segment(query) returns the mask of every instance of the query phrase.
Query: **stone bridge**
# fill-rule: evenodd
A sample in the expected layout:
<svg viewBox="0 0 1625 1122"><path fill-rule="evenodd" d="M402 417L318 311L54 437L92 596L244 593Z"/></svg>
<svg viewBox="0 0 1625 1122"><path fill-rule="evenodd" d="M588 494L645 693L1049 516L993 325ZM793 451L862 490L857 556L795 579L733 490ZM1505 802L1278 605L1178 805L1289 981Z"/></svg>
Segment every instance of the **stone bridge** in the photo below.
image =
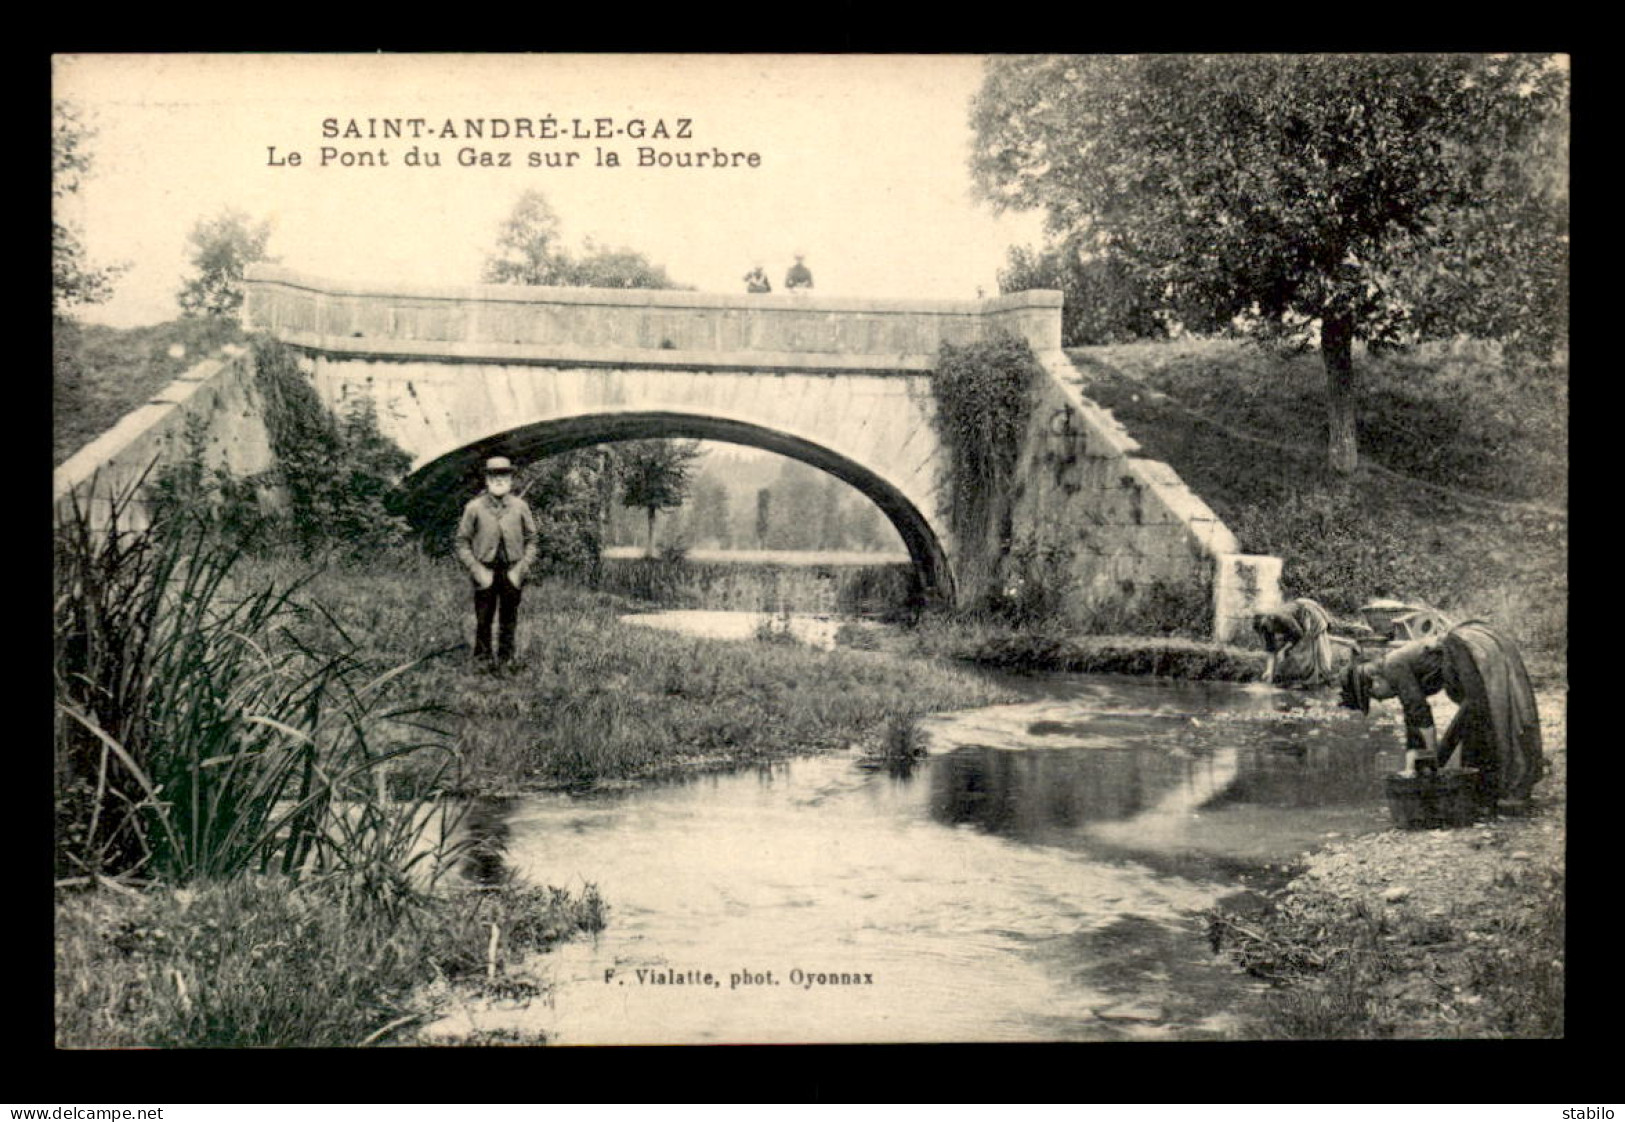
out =
<svg viewBox="0 0 1625 1122"><path fill-rule="evenodd" d="M777 295L489 286L457 288L350 286L264 265L249 267L244 323L294 347L321 398L337 412L364 398L372 403L382 430L413 457L412 475L402 484L419 512L453 511L477 490L480 461L497 452L522 461L603 442L652 437L692 437L745 444L795 457L840 477L874 501L900 531L927 594L945 602L970 599L1007 574L1000 560L1013 550L1059 558L1077 610L1180 588L1212 596L1214 634L1227 637L1254 607L1277 597L1278 560L1241 556L1229 531L1165 464L1147 460L1112 417L1082 396L1076 370L1060 348L1060 293L1037 291L973 301L929 302ZM958 541L949 517L954 497L944 449L935 429L931 373L942 345L989 340L1002 332L1026 339L1046 370L1021 454L1016 493L1007 518L977 541ZM135 425L148 436L99 441L57 472L58 493L90 470L176 446L182 416L204 410L217 418L212 446L222 463L251 468L266 440L256 422L248 356L238 354L151 406L170 410Z"/></svg>

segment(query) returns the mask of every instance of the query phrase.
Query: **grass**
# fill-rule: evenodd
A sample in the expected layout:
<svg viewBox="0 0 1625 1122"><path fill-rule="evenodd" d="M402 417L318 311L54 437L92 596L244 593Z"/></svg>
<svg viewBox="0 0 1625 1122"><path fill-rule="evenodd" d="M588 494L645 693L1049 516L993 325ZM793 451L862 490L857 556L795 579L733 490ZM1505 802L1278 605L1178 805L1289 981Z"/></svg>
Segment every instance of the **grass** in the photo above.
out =
<svg viewBox="0 0 1625 1122"><path fill-rule="evenodd" d="M411 753L394 757L386 774L394 795L426 796L448 785L469 793L544 786L576 787L878 739L908 756L912 725L897 714L986 703L1003 697L977 677L955 668L789 645L704 641L620 624L621 599L556 585L531 587L522 608L524 666L512 676L496 677L471 666L463 639L471 613L466 578L450 563L401 552L366 565L331 568L302 581L303 564L289 557L240 560L214 594L227 614L270 589L298 584L281 640L318 657L338 649L365 682L395 668L379 692L397 710L437 707L439 725L454 739L460 770L451 774ZM59 891L57 914L57 1031L61 1047L342 1046L405 1039L456 991L473 987L490 996L527 999L541 991L524 966L527 954L574 934L602 929L606 905L590 887L579 894L507 883L477 890L445 884L403 896L386 866L382 876L286 876L277 865L225 865L225 876L162 877L139 893L93 877L69 879L103 887ZM366 783L347 804L376 797L381 822L421 801L398 802ZM325 830L341 830L349 820L340 814ZM372 906L380 895L397 903L388 909Z"/></svg>
<svg viewBox="0 0 1625 1122"><path fill-rule="evenodd" d="M424 806L391 804L380 793L382 770L414 753L429 754L443 767L450 755L414 722L417 712L387 703L387 686L406 666L370 668L355 659L345 636L295 600L298 582L241 582L238 552L196 520L158 518L149 529L128 530L131 489L109 497L106 523L95 524L77 499L57 524L54 611L55 749L59 876L154 876L172 883L276 870L294 877L334 878L371 903L391 909L412 894L434 818Z"/></svg>
<svg viewBox="0 0 1625 1122"><path fill-rule="evenodd" d="M603 929L606 908L590 885L581 893L515 887L438 893L399 922L358 914L324 885L291 883L286 877L249 875L172 890L59 893L55 939L57 1043L61 1047L339 1047L405 1040L451 998L449 988L494 997L531 997L541 986L527 971L527 957L563 938Z"/></svg>
<svg viewBox="0 0 1625 1122"><path fill-rule="evenodd" d="M896 712L967 707L1003 699L1000 691L969 671L931 662L879 659L864 651L821 652L798 644L721 642L621 624L616 617L631 606L625 600L552 581L527 587L520 611L519 668L497 677L473 664L469 652L473 614L466 576L450 562L401 555L392 560L322 573L306 587L358 646L358 656L372 667L422 659L398 680L397 704L442 706L456 738L461 791L493 794L546 787L581 788L606 780L630 780L704 766L758 761L855 743L873 735ZM402 765L391 777L399 785L430 784L434 775Z"/></svg>
<svg viewBox="0 0 1625 1122"><path fill-rule="evenodd" d="M1554 1038L1564 1034L1566 912L1563 815L1567 791L1566 707L1555 690L1540 698L1549 772L1536 791L1536 811L1530 817L1493 820L1468 831L1395 831L1354 840L1345 851L1315 854L1265 897L1235 902L1208 914L1210 940L1243 968L1271 983L1249 1027L1249 1035L1288 1039Z"/></svg>
<svg viewBox="0 0 1625 1122"><path fill-rule="evenodd" d="M427 891L412 870L448 868L450 853L424 859L423 800L442 790L487 794L622 781L859 743L880 767L906 767L919 748L914 714L1005 700L984 678L933 659L878 659L871 650L816 651L794 643L720 643L619 624L626 599L547 582L526 589L518 671L497 678L471 665L468 581L453 565L397 549L312 574L292 559L173 554L139 536L92 543L80 527L80 543L57 544L59 871L57 973L58 1037L63 1046L341 1045L390 1041L426 1016L425 986L469 982L512 997L536 992L521 966L526 952L605 922L598 896L515 886ZM1375 595L1418 596L1455 615L1484 614L1512 630L1536 676L1562 675L1567 638L1566 377L1511 369L1485 348L1438 349L1363 361L1366 468L1352 490L1325 474L1319 365L1220 341L1084 349L1075 353L1090 396L1117 411L1150 456L1170 462L1254 551L1284 556L1288 594L1315 596L1342 614ZM929 620L900 641L864 633L861 646L1003 666L1247 679L1258 656L1182 637L1199 597L1171 589L1154 614L1056 630L1036 618ZM1397 1034L1406 1014L1410 949L1429 932L1387 929L1369 913L1306 916L1301 943L1318 958L1291 966L1312 983L1292 989L1277 1021L1291 1037ZM56 355L57 463L236 331L208 320L128 332L59 324ZM1462 954L1460 967L1494 1014L1483 1035L1547 1035L1562 987L1561 874L1521 890L1494 948ZM111 875L152 881L142 892L110 886ZM1299 937L1274 930L1278 951ZM1116 629L1162 636L1126 641Z"/></svg>
<svg viewBox="0 0 1625 1122"><path fill-rule="evenodd" d="M950 626L938 629L922 627L915 639L919 649L998 669L1022 673L1042 671L1127 674L1217 681L1253 681L1261 673L1264 659L1259 653L1206 641L1183 638L1078 635L1059 630L1031 631L983 625Z"/></svg>
<svg viewBox="0 0 1625 1122"><path fill-rule="evenodd" d="M357 656L355 640L317 605L303 600L301 581L246 570L238 553L197 520L159 518L142 531L127 530L131 491L109 495L103 523L76 504L57 524L54 611L58 1043L63 1046L321 1046L372 1042L416 1020L407 998L434 980L467 978L485 965L483 985L521 993L537 987L502 975L501 939L516 956L574 932L602 928L603 904L590 889L581 896L500 884L493 893L471 894L440 883L462 860L462 844L451 842L455 811L436 797L450 753L421 718L428 707L395 703L395 684L414 663L372 664ZM387 770L411 765L423 791L404 800L390 796Z"/></svg>
<svg viewBox="0 0 1625 1122"><path fill-rule="evenodd" d="M53 333L53 466L58 465L193 366L228 344L245 344L248 339L234 319L207 317L127 329L80 324L70 320L56 320Z"/></svg>
<svg viewBox="0 0 1625 1122"><path fill-rule="evenodd" d="M894 616L905 610L913 588L913 571L910 563L843 564L774 560L699 560L691 555L682 559L612 557L603 560L599 590L672 608L703 608L711 610L822 612Z"/></svg>
<svg viewBox="0 0 1625 1122"><path fill-rule="evenodd" d="M1114 411L1150 458L1167 461L1236 533L1245 551L1282 556L1284 594L1312 596L1345 616L1371 597L1419 598L1458 618L1477 616L1498 622L1516 638L1537 678L1561 678L1567 662L1567 368L1521 369L1504 362L1493 347L1475 344L1424 347L1403 354L1359 355L1362 468L1351 485L1331 475L1325 464L1324 378L1316 355L1287 356L1240 342L1206 340L1069 350L1083 377L1085 395Z"/></svg>
<svg viewBox="0 0 1625 1122"><path fill-rule="evenodd" d="M860 765L867 770L878 771L882 770L893 776L906 777L929 755L929 741L919 726L919 713L908 712L894 714L887 719L878 738L867 745Z"/></svg>

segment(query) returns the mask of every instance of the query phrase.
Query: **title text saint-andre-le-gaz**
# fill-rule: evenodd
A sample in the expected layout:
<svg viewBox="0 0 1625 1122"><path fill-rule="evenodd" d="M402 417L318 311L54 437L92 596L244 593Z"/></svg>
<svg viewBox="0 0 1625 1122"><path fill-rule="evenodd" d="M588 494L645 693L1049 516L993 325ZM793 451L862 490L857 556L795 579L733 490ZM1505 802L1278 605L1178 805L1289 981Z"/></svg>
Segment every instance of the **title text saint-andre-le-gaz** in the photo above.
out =
<svg viewBox="0 0 1625 1122"><path fill-rule="evenodd" d="M632 139L692 139L694 120L687 118L547 117L446 118L436 119L419 117L361 118L324 117L321 124L322 139L493 139L574 140L627 138Z"/></svg>

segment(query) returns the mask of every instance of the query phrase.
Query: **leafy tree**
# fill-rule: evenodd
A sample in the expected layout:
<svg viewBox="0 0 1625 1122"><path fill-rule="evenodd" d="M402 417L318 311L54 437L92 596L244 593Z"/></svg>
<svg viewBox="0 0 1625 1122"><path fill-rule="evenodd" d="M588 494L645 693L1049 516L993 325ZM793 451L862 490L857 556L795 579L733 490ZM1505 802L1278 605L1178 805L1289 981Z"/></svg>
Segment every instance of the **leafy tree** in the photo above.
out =
<svg viewBox="0 0 1625 1122"><path fill-rule="evenodd" d="M1167 325L1158 312L1157 294L1146 289L1138 277L1114 256L1086 253L1074 239L1038 250L1023 246L1009 248L1006 267L998 275L1001 294L1034 289L1053 289L1063 292L1062 339L1065 346L1104 344L1167 336Z"/></svg>
<svg viewBox="0 0 1625 1122"><path fill-rule="evenodd" d="M409 526L390 506L398 484L410 469L412 458L380 430L373 401L361 396L339 415L329 410L298 367L291 349L275 340L260 338L253 343L256 384L266 404L265 419L275 461L269 472L253 482L273 485L287 498L281 521L289 536L307 558L333 552L354 559L363 559L404 540Z"/></svg>
<svg viewBox="0 0 1625 1122"><path fill-rule="evenodd" d="M850 531L853 543L860 550L871 551L900 550L904 547L893 525L876 505L866 499L861 499L855 504L850 523Z"/></svg>
<svg viewBox="0 0 1625 1122"><path fill-rule="evenodd" d="M588 237L579 256L566 256L559 266L557 279L549 282L558 285L606 288L646 289L674 289L682 287L670 278L663 267L650 262L645 255L630 249L601 246Z"/></svg>
<svg viewBox="0 0 1625 1122"><path fill-rule="evenodd" d="M65 216L68 200L76 194L93 161L88 146L94 134L77 106L68 101L54 100L52 106L52 236L53 314L59 317L67 316L75 306L106 302L112 295L114 281L131 267L127 262L98 267L92 266L78 230Z"/></svg>
<svg viewBox="0 0 1625 1122"><path fill-rule="evenodd" d="M573 253L560 239L560 220L543 193L534 189L523 192L499 231L496 250L486 259L481 278L487 283L579 287L670 289L681 287L669 277L664 268L649 261L646 256L629 248L603 246L587 237L579 253Z"/></svg>
<svg viewBox="0 0 1625 1122"><path fill-rule="evenodd" d="M1051 235L1120 261L1189 328L1214 329L1237 323L1257 337L1318 343L1327 375L1330 466L1345 475L1357 467L1353 342L1388 343L1462 330L1493 333L1540 352L1566 334L1567 172L1552 163L1567 141L1568 71L1562 59L1524 56L1296 56L1003 57L991 61L971 111L976 137L971 166L980 192L999 209L1042 207Z"/></svg>
<svg viewBox="0 0 1625 1122"><path fill-rule="evenodd" d="M184 284L176 296L184 317L235 316L244 301L244 269L249 263L277 260L267 255L266 249L271 233L270 220L254 225L247 214L229 207L212 219L200 220L189 232L190 260L197 273Z"/></svg>
<svg viewBox="0 0 1625 1122"><path fill-rule="evenodd" d="M654 556L654 530L657 511L681 506L687 496L693 464L704 452L699 441L647 440L630 442L618 453L623 505L645 510L648 521L648 547L650 556Z"/></svg>
<svg viewBox="0 0 1625 1122"><path fill-rule="evenodd" d="M826 475L822 481L818 501L816 544L825 549L841 549L845 544L845 524L841 510L842 491L848 487L836 478Z"/></svg>
<svg viewBox="0 0 1625 1122"><path fill-rule="evenodd" d="M607 456L595 448L583 454L564 454L547 457L522 467L517 474L516 491L529 502L535 514L538 541L537 572L596 572L604 542L604 514L600 497L606 477L612 470Z"/></svg>
<svg viewBox="0 0 1625 1122"><path fill-rule="evenodd" d="M721 548L729 548L732 543L732 532L729 520L728 497L727 489L718 479L702 478L694 481L692 511L690 523L692 541L713 541Z"/></svg>
<svg viewBox="0 0 1625 1122"><path fill-rule="evenodd" d="M663 464L679 467L681 458L598 447L560 454L536 466L535 488L530 497L543 532L543 557L557 569L579 560L594 568L612 527L606 496L619 482L624 495L632 487L640 494L676 493L676 503L661 503L651 509L642 501L628 504L648 510L652 550L654 511L681 504L688 480L681 472L662 481L654 477ZM487 256L480 277L484 283L545 286L667 289L679 287L662 268L631 249L602 247L588 238L578 256L562 242L560 218L543 192L532 189L522 192L498 232L495 250ZM596 518L587 517L588 510L597 511Z"/></svg>
<svg viewBox="0 0 1625 1122"><path fill-rule="evenodd" d="M820 536L822 513L821 497L823 473L795 459L785 458L779 463L779 471L772 487L773 500L772 523L767 536L767 548L781 550L809 550L823 547L825 543Z"/></svg>
<svg viewBox="0 0 1625 1122"><path fill-rule="evenodd" d="M538 190L526 190L521 194L509 216L499 229L496 250L487 259L482 272L482 282L487 283L526 285L555 285L564 255L559 233L560 222L545 195Z"/></svg>

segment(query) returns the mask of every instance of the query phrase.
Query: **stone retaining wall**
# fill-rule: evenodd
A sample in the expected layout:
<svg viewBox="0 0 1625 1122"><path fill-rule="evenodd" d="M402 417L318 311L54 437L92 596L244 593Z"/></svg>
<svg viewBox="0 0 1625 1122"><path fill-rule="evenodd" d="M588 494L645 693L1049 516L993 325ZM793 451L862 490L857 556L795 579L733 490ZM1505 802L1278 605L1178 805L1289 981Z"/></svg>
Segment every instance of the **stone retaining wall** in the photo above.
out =
<svg viewBox="0 0 1625 1122"><path fill-rule="evenodd" d="M1077 371L1063 352L1055 348L1037 355L1049 376L1041 381L1017 477L1019 481L1010 527L1010 548L1049 551L1063 558L1064 574L1081 611L1107 603L1134 606L1153 594L1206 597L1212 605L1215 638L1229 640L1246 627L1253 612L1278 601L1280 559L1243 556L1234 535L1168 464L1140 456L1140 447L1110 412L1081 395ZM983 556L994 556L996 547L984 542Z"/></svg>

